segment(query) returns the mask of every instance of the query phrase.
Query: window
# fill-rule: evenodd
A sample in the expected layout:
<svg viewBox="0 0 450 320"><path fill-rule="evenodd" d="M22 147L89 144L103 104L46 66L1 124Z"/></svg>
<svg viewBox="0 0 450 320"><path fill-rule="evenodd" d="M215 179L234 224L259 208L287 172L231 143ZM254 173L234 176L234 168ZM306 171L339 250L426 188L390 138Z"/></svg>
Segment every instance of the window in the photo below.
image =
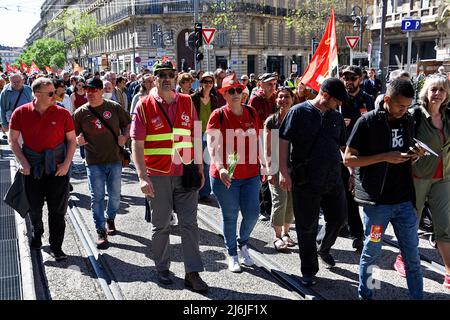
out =
<svg viewBox="0 0 450 320"><path fill-rule="evenodd" d="M268 43L269 45L273 44L273 26L270 22L268 25L267 23L267 35Z"/></svg>
<svg viewBox="0 0 450 320"><path fill-rule="evenodd" d="M284 24L280 23L278 29L278 45L280 46L284 45L285 41L285 37L284 32L285 34L285 29Z"/></svg>
<svg viewBox="0 0 450 320"><path fill-rule="evenodd" d="M289 30L289 44L291 45L295 45L296 43L296 34L294 26L293 28L292 26Z"/></svg>
<svg viewBox="0 0 450 320"><path fill-rule="evenodd" d="M250 24L249 37L249 43L253 45L257 44L256 43L256 26L255 22L253 22Z"/></svg>

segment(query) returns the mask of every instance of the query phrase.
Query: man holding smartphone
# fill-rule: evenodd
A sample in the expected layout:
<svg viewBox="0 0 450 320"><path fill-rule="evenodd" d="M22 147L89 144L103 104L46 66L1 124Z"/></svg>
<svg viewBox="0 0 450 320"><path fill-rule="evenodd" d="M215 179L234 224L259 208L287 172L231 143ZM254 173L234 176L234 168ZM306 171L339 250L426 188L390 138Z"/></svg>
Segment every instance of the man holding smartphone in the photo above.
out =
<svg viewBox="0 0 450 320"><path fill-rule="evenodd" d="M372 277L375 265L381 253L382 241L388 224L392 223L395 233L397 237L406 267L406 275L409 292L412 299L423 299L423 281L418 248L417 220L413 202L414 196L411 162L424 154L424 150L414 146L414 119L407 111L412 102L414 95L414 89L410 81L404 80L395 80L389 84L384 99L384 104L378 108L363 115L356 123L348 140L344 158L346 166L357 167L355 171L355 200L363 206L365 229L365 240L360 262L359 286L358 291L359 299L373 299Z"/></svg>

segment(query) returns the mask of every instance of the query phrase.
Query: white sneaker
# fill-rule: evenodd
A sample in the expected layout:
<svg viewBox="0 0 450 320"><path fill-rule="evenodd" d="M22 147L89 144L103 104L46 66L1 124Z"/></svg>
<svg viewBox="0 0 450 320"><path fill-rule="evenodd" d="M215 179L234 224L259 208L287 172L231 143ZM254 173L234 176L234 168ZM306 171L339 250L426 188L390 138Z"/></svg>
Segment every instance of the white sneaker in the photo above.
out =
<svg viewBox="0 0 450 320"><path fill-rule="evenodd" d="M241 259L241 263L245 265L250 267L255 265L255 263L251 257L250 257L248 249L246 245L245 245L241 247L239 252Z"/></svg>
<svg viewBox="0 0 450 320"><path fill-rule="evenodd" d="M173 212L172 211L171 216L170 225L173 226L177 225L178 223L177 215Z"/></svg>
<svg viewBox="0 0 450 320"><path fill-rule="evenodd" d="M242 271L239 263L238 256L230 256L229 259L229 265L228 270L232 272L240 272Z"/></svg>

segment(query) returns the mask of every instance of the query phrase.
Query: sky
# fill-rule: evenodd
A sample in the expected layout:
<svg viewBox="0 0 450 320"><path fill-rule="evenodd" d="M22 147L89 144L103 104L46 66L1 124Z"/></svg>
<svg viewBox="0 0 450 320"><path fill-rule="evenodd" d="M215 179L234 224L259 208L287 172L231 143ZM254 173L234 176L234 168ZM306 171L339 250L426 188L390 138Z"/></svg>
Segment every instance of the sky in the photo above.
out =
<svg viewBox="0 0 450 320"><path fill-rule="evenodd" d="M0 19L2 26L0 33L0 45L19 47L22 47L25 43L32 29L40 20L40 8L45 0L0 0Z"/></svg>

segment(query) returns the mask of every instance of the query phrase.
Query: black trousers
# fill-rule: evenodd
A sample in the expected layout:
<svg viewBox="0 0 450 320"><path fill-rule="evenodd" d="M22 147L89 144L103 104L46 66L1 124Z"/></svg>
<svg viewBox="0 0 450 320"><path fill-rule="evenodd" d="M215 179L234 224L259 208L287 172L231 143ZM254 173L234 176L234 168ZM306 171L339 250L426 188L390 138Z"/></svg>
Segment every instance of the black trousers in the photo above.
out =
<svg viewBox="0 0 450 320"><path fill-rule="evenodd" d="M32 174L25 176L25 187L28 199L31 209L30 216L33 227L33 237L41 237L44 232L44 227L42 219L44 201L47 202L48 211L49 239L50 247L53 251L61 249L64 237L65 227L65 215L68 207L69 191L69 185L70 175L59 177L44 174L40 179L35 179Z"/></svg>
<svg viewBox="0 0 450 320"><path fill-rule="evenodd" d="M271 216L272 203L271 198L270 187L269 189L269 184L266 180L261 186L260 193L260 213L269 216Z"/></svg>
<svg viewBox="0 0 450 320"><path fill-rule="evenodd" d="M293 186L293 204L297 236L298 240L302 274L310 276L314 275L319 271L318 258L318 253L328 253L335 242L338 236L339 231L345 221L347 208L344 187L340 184L327 186L320 191L312 190L306 186ZM320 208L322 208L325 220L325 231L318 236L318 232ZM317 243L321 244L317 248Z"/></svg>
<svg viewBox="0 0 450 320"><path fill-rule="evenodd" d="M364 229L363 225L359 211L359 205L355 201L352 192L348 190L349 185L348 181L350 176L348 169L344 166L342 166L342 177L344 185L346 195L347 203L347 223L349 228L350 236L354 238L358 238L359 239L364 240Z"/></svg>

